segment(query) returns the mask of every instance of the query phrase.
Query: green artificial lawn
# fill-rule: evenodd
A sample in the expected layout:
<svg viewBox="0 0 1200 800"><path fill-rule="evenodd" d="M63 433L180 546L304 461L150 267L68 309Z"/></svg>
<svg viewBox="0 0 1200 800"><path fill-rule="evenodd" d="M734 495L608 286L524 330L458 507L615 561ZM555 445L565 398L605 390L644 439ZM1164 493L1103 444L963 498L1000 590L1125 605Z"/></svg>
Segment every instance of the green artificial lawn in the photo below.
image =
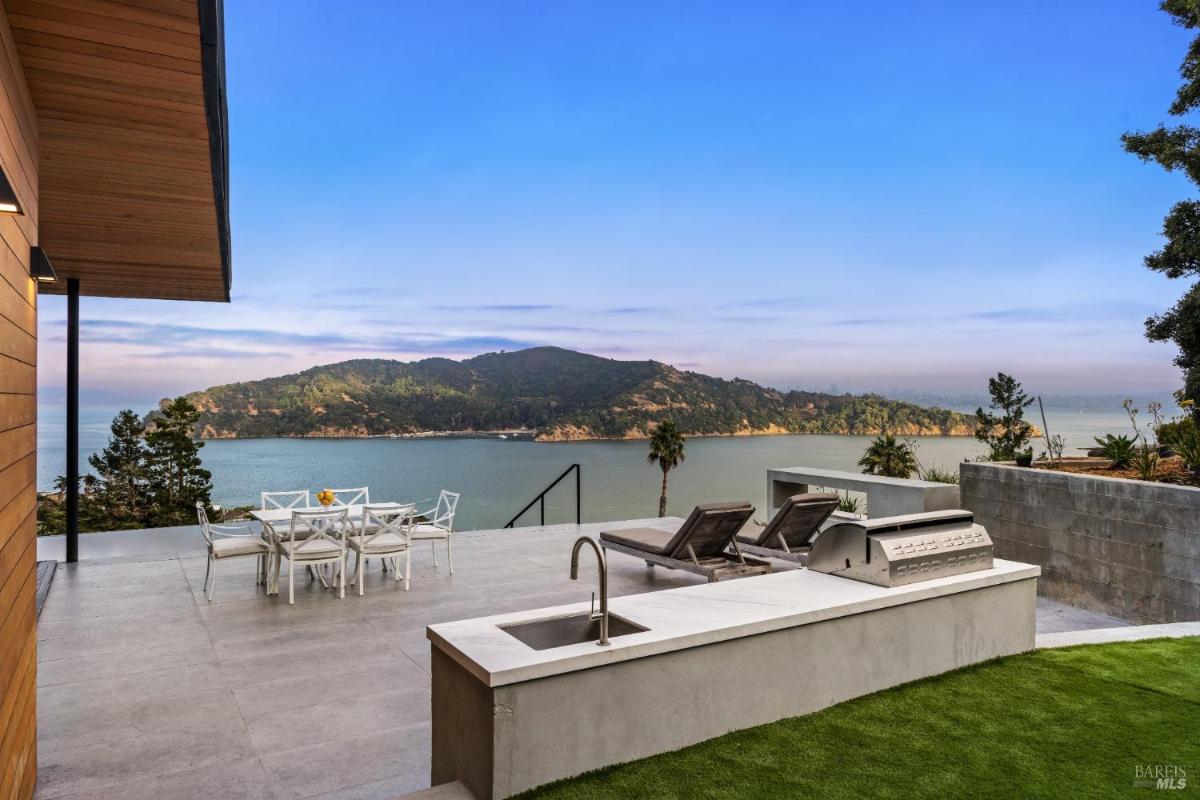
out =
<svg viewBox="0 0 1200 800"><path fill-rule="evenodd" d="M856 798L1019 798L1184 797L1200 795L1200 638L1154 640L1042 651L996 660L849 701L813 714L734 733L677 751L598 771L543 787L521 797L543 800L589 798ZM1187 789L1169 792L1134 787L1135 765L1177 764L1187 769Z"/></svg>

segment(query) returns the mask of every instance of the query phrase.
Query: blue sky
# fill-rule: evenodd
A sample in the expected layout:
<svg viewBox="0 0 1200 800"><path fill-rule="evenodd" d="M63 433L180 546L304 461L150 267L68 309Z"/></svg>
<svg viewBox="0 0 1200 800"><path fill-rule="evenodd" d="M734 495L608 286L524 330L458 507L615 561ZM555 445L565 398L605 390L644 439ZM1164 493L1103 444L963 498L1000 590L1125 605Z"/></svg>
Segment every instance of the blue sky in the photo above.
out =
<svg viewBox="0 0 1200 800"><path fill-rule="evenodd" d="M1169 305L1186 287L1145 271L1140 259L1158 246L1161 217L1191 186L1122 152L1119 134L1164 122L1188 36L1151 2L1011 3L604 2L348 2L226 0L227 63L230 104L234 281L232 305L83 299L83 384L150 398L360 356L416 358L553 344L620 358L654 358L686 368L781 386L979 391L987 375L1004 369L1040 392L1144 392L1176 386L1171 347L1143 341L1142 320ZM41 298L40 375L45 386L62 384L64 302Z"/></svg>

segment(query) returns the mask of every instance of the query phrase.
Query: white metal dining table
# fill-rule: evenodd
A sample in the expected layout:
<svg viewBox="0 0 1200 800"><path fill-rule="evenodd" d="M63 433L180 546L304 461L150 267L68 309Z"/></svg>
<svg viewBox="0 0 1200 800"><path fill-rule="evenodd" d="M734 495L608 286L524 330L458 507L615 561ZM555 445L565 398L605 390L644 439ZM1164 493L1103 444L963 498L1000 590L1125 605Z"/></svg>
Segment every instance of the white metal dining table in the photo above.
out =
<svg viewBox="0 0 1200 800"><path fill-rule="evenodd" d="M397 511L415 509L415 503L401 503L389 501L365 504L319 506L301 506L286 508L254 509L247 513L250 517L262 523L264 527L264 535L274 544L288 535L293 512L317 512L346 510L348 518L353 525L361 521L364 508L368 507L375 510L384 511L388 510ZM273 575L267 575L267 594L278 594L278 587L273 581ZM317 573L328 588L324 577L318 569Z"/></svg>

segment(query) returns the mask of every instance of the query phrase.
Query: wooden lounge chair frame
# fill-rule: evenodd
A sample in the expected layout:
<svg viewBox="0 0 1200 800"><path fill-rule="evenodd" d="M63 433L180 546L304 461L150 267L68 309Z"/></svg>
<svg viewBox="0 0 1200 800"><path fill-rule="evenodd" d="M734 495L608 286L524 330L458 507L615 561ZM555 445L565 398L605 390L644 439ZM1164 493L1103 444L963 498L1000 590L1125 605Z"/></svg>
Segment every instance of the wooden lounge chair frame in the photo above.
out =
<svg viewBox="0 0 1200 800"><path fill-rule="evenodd" d="M819 528L837 508L838 498L837 493L808 493L795 495L788 498L761 533L766 534L773 528L780 528L788 515L812 506L824 506L827 510L813 527L812 531L807 537L808 544L794 548L789 546L783 530L776 530L766 536L765 541L775 540L776 546L749 543L735 536L733 544L742 551L757 556L787 561L807 566L811 545L819 531Z"/></svg>
<svg viewBox="0 0 1200 800"><path fill-rule="evenodd" d="M770 562L746 557L733 539L736 532L753 513L753 508L748 503L714 504L697 506L676 532L671 537L677 536L686 529L694 529L705 521L705 515L716 513L744 512L743 520L730 535L729 540L732 545L732 552L725 549L729 544L724 545L719 552L712 555L698 556L690 540L691 535L679 546L672 548L672 552L683 550L682 557L666 553L658 553L607 539L601 533L600 544L603 548L642 559L650 568L657 565L685 571L704 576L710 583L724 579L753 576L770 573L772 569Z"/></svg>

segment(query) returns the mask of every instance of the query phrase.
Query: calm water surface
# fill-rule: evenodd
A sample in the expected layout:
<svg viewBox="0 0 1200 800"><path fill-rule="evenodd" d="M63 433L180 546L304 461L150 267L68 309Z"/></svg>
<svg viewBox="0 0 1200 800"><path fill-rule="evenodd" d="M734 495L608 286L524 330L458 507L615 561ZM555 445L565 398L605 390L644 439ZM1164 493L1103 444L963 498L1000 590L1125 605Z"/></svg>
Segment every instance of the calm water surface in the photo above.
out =
<svg viewBox="0 0 1200 800"><path fill-rule="evenodd" d="M462 492L458 524L459 529L498 528L573 462L583 465L583 515L588 522L656 515L661 471L645 462L645 441L557 443L459 439L396 440L262 439L208 441L201 452L206 467L213 472L214 502L225 505L257 505L259 491L369 485L373 499L432 501L442 487ZM699 502L748 499L761 509L766 503L766 468L800 465L857 471L855 464L871 439L864 436L789 436L695 438L688 441L686 461L670 475L668 513L683 514ZM1096 434L1128 432L1129 422L1123 413L1049 408L1047 413L1049 428L1067 439L1068 451L1089 445ZM62 406L40 406L38 488L51 489L56 475L64 473L65 414ZM983 445L968 437L928 437L918 439L918 456L924 465L951 468L959 461L979 457ZM86 471L86 456L106 446L111 420L119 409L107 405L81 407L81 453ZM547 523L573 521L575 504L573 481L565 481L547 498ZM537 508L524 517L520 524L537 524Z"/></svg>

